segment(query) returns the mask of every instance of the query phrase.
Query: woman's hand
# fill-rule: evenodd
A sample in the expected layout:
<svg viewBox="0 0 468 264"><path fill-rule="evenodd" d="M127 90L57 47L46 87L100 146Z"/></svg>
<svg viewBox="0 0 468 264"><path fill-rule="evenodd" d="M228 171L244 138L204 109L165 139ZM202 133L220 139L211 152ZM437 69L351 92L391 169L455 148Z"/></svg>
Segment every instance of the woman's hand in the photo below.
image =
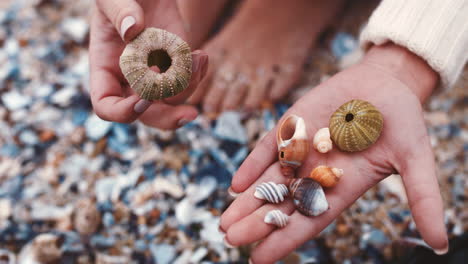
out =
<svg viewBox="0 0 468 264"><path fill-rule="evenodd" d="M90 65L91 99L96 114L103 119L111 121L127 123L132 122L138 118L147 125L165 129L174 129L196 118L198 112L193 106L183 105L175 106L170 104L183 102L194 90L205 74L208 63L208 58L207 54L199 50L192 53L193 62L191 82L184 92L163 102L151 102L140 98L129 86L120 70L119 63L119 58L127 42L133 39L146 27L158 27L174 33L187 40L181 19L175 1L169 0L96 0L92 12L90 44Z"/></svg>
<svg viewBox="0 0 468 264"><path fill-rule="evenodd" d="M380 110L384 118L383 132L377 142L365 151L354 153L341 152L336 147L329 153L323 154L311 149L309 156L304 163L297 171L297 176L304 177L317 165L326 165L344 169L344 174L337 186L325 190L330 209L320 216L314 217L306 217L296 211L290 198L278 205L268 204L254 197L255 188L258 184L269 181L286 184L287 179L280 173L274 129L259 143L242 165L234 177L231 188L235 192L241 193L222 216L220 228L226 232L226 242L234 246L238 246L263 240L252 252L251 258L253 263L271 263L280 259L308 240L313 238L366 191L390 174L399 173L403 179L413 216L417 226L425 241L439 253L447 252L448 242L443 219L443 206L436 177L434 158L422 114L421 102L429 95L436 84L438 77L423 61L403 48L390 44L385 46L372 48L361 63L338 74L312 90L291 107L285 115L295 114L304 118L310 141L318 129L328 126L330 115L342 104L352 99L362 99L370 102ZM280 230L263 222L265 214L272 209L278 209L291 216L288 226Z"/></svg>

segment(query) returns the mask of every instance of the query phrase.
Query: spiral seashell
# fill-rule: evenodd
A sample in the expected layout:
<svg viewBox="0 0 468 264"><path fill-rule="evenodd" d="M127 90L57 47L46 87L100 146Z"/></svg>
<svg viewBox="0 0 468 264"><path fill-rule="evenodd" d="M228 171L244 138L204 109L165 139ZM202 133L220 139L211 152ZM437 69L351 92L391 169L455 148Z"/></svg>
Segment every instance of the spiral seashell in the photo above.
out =
<svg viewBox="0 0 468 264"><path fill-rule="evenodd" d="M277 226L281 228L286 226L287 225L289 220L289 216L281 211L279 210L271 210L266 214L264 218L264 222L268 224L272 224Z"/></svg>
<svg viewBox="0 0 468 264"><path fill-rule="evenodd" d="M332 140L331 140L329 128L322 128L318 130L314 136L313 141L313 145L316 150L321 153L326 153L332 149Z"/></svg>
<svg viewBox="0 0 468 264"><path fill-rule="evenodd" d="M309 152L309 144L304 119L296 115L290 115L284 119L277 129L277 140L279 155L279 160L282 174L287 177L291 178L294 177L295 169L302 165L303 162L306 158Z"/></svg>
<svg viewBox="0 0 468 264"><path fill-rule="evenodd" d="M290 185L290 190L296 209L303 214L307 216L317 216L328 210L329 206L327 201L323 190L319 183L311 179L307 178L299 178L292 181Z"/></svg>
<svg viewBox="0 0 468 264"><path fill-rule="evenodd" d="M284 201L284 197L287 196L288 192L288 188L283 184L277 184L273 182L266 182L257 186L255 191L254 196L259 199L266 200L271 203L279 203L283 201Z"/></svg>
<svg viewBox="0 0 468 264"><path fill-rule="evenodd" d="M362 100L351 100L338 108L331 116L329 126L332 140L339 149L343 151L352 152L361 151L371 146L379 137L383 127L383 118L381 113L370 103Z"/></svg>
<svg viewBox="0 0 468 264"><path fill-rule="evenodd" d="M310 174L308 178L312 179L316 181L323 187L332 187L336 185L340 179L343 174L343 170L342 169L334 168L322 165L317 167L310 173Z"/></svg>
<svg viewBox="0 0 468 264"><path fill-rule="evenodd" d="M120 67L123 74L130 85L141 98L148 100L158 100L174 96L180 93L188 86L191 75L192 60L190 47L186 42L176 35L167 31L156 28L147 28L126 46L120 57ZM156 65L162 72L158 73L149 68Z"/></svg>
<svg viewBox="0 0 468 264"><path fill-rule="evenodd" d="M76 205L74 219L74 226L77 231L82 235L89 235L94 233L97 229L101 221L101 216L99 211L98 211L94 200L87 198L85 198L78 201Z"/></svg>

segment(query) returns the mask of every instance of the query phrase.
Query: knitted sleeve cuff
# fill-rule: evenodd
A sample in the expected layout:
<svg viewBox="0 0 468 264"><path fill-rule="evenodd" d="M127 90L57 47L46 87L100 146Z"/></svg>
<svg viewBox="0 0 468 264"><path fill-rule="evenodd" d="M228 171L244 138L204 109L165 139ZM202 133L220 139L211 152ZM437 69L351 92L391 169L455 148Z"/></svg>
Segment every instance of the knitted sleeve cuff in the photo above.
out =
<svg viewBox="0 0 468 264"><path fill-rule="evenodd" d="M370 18L360 37L361 46L366 49L373 44L380 45L390 41L406 48L424 59L434 70L440 74L442 87L452 87L461 72L468 58L468 0L383 0Z"/></svg>

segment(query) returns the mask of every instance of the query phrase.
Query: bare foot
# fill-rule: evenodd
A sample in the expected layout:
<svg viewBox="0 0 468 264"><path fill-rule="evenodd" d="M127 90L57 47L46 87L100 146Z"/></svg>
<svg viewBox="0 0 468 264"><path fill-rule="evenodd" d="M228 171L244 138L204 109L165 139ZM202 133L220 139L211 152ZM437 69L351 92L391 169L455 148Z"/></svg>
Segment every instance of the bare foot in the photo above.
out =
<svg viewBox="0 0 468 264"><path fill-rule="evenodd" d="M203 48L210 55L210 62L208 74L189 100L193 105L202 102L205 112L213 112L243 108L250 109L257 108L264 99L277 100L284 96L299 78L302 71L304 61L308 52L323 29L329 23L341 6L342 0L323 1L319 0L293 0L289 1L275 0L270 1L250 0L243 3L239 11L220 33Z"/></svg>
<svg viewBox="0 0 468 264"><path fill-rule="evenodd" d="M189 39L188 42L193 49L198 49L208 38L210 33L212 32L217 21L220 17L225 6L229 0L177 0L179 11L184 22L184 27Z"/></svg>

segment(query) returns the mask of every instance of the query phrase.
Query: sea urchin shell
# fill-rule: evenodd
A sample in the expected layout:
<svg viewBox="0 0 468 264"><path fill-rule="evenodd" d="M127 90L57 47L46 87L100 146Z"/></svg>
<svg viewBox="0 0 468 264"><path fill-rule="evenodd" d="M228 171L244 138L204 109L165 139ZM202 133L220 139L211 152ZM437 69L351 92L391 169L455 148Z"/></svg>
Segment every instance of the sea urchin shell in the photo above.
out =
<svg viewBox="0 0 468 264"><path fill-rule="evenodd" d="M120 67L126 79L130 85L142 99L151 100L158 100L174 96L180 93L188 86L191 75L192 60L190 47L181 38L174 34L164 30L155 28L147 28L126 46L120 58ZM158 66L160 73L154 71L149 68L152 66Z"/></svg>
<svg viewBox="0 0 468 264"><path fill-rule="evenodd" d="M372 145L379 137L383 127L383 118L381 113L370 103L362 100L351 100L338 108L333 114L330 119L329 127L332 139L335 144L340 150L350 152L361 151Z"/></svg>

